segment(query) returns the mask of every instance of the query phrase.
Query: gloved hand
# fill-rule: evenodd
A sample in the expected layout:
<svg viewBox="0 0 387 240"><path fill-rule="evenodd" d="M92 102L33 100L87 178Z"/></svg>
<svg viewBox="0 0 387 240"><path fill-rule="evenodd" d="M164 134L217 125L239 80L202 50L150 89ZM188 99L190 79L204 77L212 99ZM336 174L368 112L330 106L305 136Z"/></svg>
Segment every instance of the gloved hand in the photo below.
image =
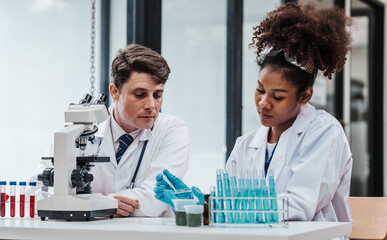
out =
<svg viewBox="0 0 387 240"><path fill-rule="evenodd" d="M205 201L204 195L198 187L193 186L192 188L192 192L177 194L172 190L164 189L162 194L157 194L155 195L157 199L164 202L168 204L173 208L174 208L174 205L172 199L193 199L193 195L195 195L198 200L197 205L202 205Z"/></svg>
<svg viewBox="0 0 387 240"><path fill-rule="evenodd" d="M197 197L198 201L197 205L201 205L205 202L205 198L204 195L198 187L192 186L192 188L191 188L194 195Z"/></svg>
<svg viewBox="0 0 387 240"><path fill-rule="evenodd" d="M193 193L198 198L199 202L198 204L204 204L204 196L200 189L196 187L192 187L192 192L189 192L177 194L174 191L164 179L163 173L162 175L161 173L156 176L156 186L154 189L156 199L168 204L172 207L174 207L172 199L193 199ZM177 177L172 174L166 169L163 172L164 174L172 184L176 190L186 190L190 189L186 184Z"/></svg>
<svg viewBox="0 0 387 240"><path fill-rule="evenodd" d="M165 180L163 174L165 175L175 188L177 190L181 190L190 189L186 184L177 177L172 174L166 169L164 169L162 175L161 173L156 176L156 182L157 180L156 186L165 186L165 189L173 190Z"/></svg>

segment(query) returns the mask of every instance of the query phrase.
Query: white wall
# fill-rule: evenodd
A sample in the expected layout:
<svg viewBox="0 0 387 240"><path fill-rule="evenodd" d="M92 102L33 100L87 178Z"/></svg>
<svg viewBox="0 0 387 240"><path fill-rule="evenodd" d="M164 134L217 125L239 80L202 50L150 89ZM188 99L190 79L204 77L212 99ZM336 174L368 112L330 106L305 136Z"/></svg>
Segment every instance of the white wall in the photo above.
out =
<svg viewBox="0 0 387 240"><path fill-rule="evenodd" d="M83 94L89 92L90 64L90 1L66 0L1 0L0 5L0 87L0 101L3 105L0 120L0 148L1 152L0 163L0 180L15 181L27 180L34 172L39 161L52 141L54 131L63 127L64 123L64 113L69 103L79 101ZM96 51L96 93L99 93L99 51ZM96 21L97 36L99 32L99 21ZM99 49L99 42L97 38L95 49ZM99 20L98 10L96 16Z"/></svg>

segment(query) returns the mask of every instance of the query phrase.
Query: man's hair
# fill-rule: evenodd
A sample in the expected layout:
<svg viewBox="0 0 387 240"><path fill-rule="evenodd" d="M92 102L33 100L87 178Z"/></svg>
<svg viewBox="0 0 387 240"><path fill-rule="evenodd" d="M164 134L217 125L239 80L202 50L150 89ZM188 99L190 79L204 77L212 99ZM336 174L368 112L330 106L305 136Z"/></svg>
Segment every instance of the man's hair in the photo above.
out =
<svg viewBox="0 0 387 240"><path fill-rule="evenodd" d="M118 50L117 54L115 58L112 63L111 70L111 83L115 84L119 91L121 91L123 85L128 81L130 76L132 72L147 73L151 74L155 83L160 84L165 84L168 78L170 71L170 69L165 59L158 53L144 46L137 44L129 44L126 48Z"/></svg>

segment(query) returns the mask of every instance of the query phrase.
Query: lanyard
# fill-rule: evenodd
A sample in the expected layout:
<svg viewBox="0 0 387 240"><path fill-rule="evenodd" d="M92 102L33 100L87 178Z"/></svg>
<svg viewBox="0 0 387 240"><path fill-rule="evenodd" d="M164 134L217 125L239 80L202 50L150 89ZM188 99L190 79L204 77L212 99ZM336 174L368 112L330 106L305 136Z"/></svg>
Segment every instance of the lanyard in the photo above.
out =
<svg viewBox="0 0 387 240"><path fill-rule="evenodd" d="M133 189L134 187L134 183L140 166L142 161L143 157L148 141L149 140L146 140L142 148L142 150L137 164L136 169L132 178L131 182L129 186L130 189Z"/></svg>
<svg viewBox="0 0 387 240"><path fill-rule="evenodd" d="M129 186L130 189L133 189L134 187L134 183L140 166L143 158L144 153L146 149L148 142L148 140L146 140L143 145L141 153L137 164L136 169L133 176ZM153 126L152 125L151 131L153 130Z"/></svg>
<svg viewBox="0 0 387 240"><path fill-rule="evenodd" d="M268 155L268 151L266 147L265 160L265 177L267 174L268 168L273 157L275 151L278 144L279 140L278 140L273 149L271 155L269 159Z"/></svg>

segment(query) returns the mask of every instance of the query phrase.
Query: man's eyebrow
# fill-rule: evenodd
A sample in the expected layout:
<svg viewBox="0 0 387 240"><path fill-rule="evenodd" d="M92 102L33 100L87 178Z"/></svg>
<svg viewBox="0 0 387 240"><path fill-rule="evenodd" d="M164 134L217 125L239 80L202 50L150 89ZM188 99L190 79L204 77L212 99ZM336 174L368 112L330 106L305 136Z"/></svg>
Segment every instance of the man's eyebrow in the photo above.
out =
<svg viewBox="0 0 387 240"><path fill-rule="evenodd" d="M135 88L134 91L149 91L145 88Z"/></svg>
<svg viewBox="0 0 387 240"><path fill-rule="evenodd" d="M135 88L134 91L144 91L148 92L149 90L148 89L139 87L140 88ZM156 89L155 92L162 92L165 90L161 89Z"/></svg>

